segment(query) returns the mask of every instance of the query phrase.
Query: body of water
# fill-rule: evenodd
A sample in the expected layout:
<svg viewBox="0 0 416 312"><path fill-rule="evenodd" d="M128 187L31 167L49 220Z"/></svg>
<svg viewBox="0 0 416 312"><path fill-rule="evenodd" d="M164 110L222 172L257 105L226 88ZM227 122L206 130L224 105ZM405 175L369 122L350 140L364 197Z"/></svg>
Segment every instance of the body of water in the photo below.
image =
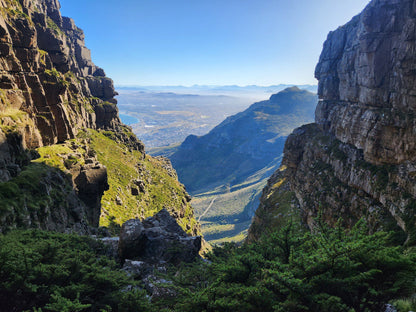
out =
<svg viewBox="0 0 416 312"><path fill-rule="evenodd" d="M135 117L128 115L120 113L119 112L119 116L123 124L130 125L134 124L139 123L139 119L138 119Z"/></svg>

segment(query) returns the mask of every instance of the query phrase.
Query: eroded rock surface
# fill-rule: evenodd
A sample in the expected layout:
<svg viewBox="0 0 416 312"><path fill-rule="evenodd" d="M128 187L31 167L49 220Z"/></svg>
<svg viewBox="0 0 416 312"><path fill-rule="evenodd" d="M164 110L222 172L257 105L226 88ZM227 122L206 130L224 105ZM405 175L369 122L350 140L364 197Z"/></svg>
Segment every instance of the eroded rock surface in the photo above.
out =
<svg viewBox="0 0 416 312"><path fill-rule="evenodd" d="M19 133L23 139L23 147L30 149L63 141L73 138L80 129L87 128L117 129L120 124L112 80L106 77L104 71L92 63L90 52L85 46L83 33L70 18L62 17L59 10L60 6L58 1L44 0L29 1L25 0L1 0L0 5L1 11L0 20L0 142L5 142L10 132ZM7 174L3 168L0 181L6 181L13 174ZM13 163L9 155L3 157ZM6 149L1 148L4 155Z"/></svg>
<svg viewBox="0 0 416 312"><path fill-rule="evenodd" d="M199 256L199 252L201 248L201 236L188 236L169 213L166 209L163 209L154 216L148 218L141 222L137 219L131 219L123 224L120 235L119 250L120 257L122 260L126 259L143 261L149 263L170 263L177 264L181 262L192 262Z"/></svg>
<svg viewBox="0 0 416 312"><path fill-rule="evenodd" d="M319 103L316 110L316 123L299 128L290 135L286 142L281 172L273 176L263 194L262 202L250 232L251 238L259 238L259 228L281 218L288 218L295 213L310 228L314 228L314 218L320 213L328 223L333 224L341 217L347 226L351 226L360 218L364 217L373 229L393 229L406 234L408 243L415 243L416 186L416 120L415 116L416 102L416 30L416 2L412 0L373 0L360 15L353 18L351 22L329 34L316 69L316 76L319 81ZM283 211L277 196L284 187L293 195L291 203L286 202Z"/></svg>

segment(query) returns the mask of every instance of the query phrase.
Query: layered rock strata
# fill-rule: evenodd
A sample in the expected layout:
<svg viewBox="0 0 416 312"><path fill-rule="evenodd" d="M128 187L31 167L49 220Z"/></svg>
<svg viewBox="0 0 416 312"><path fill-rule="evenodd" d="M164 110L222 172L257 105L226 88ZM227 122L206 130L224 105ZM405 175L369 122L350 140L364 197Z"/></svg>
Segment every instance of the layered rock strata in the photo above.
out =
<svg viewBox="0 0 416 312"><path fill-rule="evenodd" d="M83 33L70 18L62 17L59 10L60 6L58 0L0 0L0 7L0 141L0 146L7 145L7 133L18 132L22 137L23 146L29 149L64 141L74 137L81 128L102 128L115 130L120 123L117 113L116 100L114 99L115 91L111 79L107 78L103 70L92 63L90 52L85 46ZM7 180L13 173L2 167L2 181ZM5 156L7 164L13 164L13 158Z"/></svg>
<svg viewBox="0 0 416 312"><path fill-rule="evenodd" d="M176 173L167 160L150 158L144 154L144 146L128 128L120 122L112 79L106 77L104 71L92 63L90 52L85 46L83 31L77 27L72 19L61 16L59 0L0 0L0 232L17 227L36 227L49 230L87 232L101 223L105 226L120 224L130 218L145 218L166 207L188 233L200 234L199 225L194 218L189 196L177 179Z"/></svg>
<svg viewBox="0 0 416 312"><path fill-rule="evenodd" d="M276 223L277 219L287 218L296 213L310 228L314 228L314 219L319 213L329 224L335 224L340 217L345 224L350 226L361 217L366 218L371 228L400 229L407 234L408 243L415 243L416 183L416 120L415 116L416 102L416 2L411 0L373 0L364 10L350 22L328 35L315 74L319 82L319 101L316 111L316 123L299 128L290 135L286 143L281 171L273 176L263 194L262 203L256 217L250 234L250 238L259 238L259 233L256 229L263 225ZM272 203L271 199L276 197L284 187L293 194L292 202L286 203L286 210L279 213L279 201Z"/></svg>

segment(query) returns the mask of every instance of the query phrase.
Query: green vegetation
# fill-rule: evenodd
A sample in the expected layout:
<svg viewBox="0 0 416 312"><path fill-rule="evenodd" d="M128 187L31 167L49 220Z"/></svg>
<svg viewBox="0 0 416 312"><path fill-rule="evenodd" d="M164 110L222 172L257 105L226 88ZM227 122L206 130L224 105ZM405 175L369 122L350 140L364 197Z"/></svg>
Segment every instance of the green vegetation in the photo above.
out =
<svg viewBox="0 0 416 312"><path fill-rule="evenodd" d="M66 163L67 159L69 159L68 155L70 155L76 152L82 155L86 152L81 147L76 150L71 149L68 143L75 142L77 140L69 140L67 143L51 145L38 148L37 150L41 156L32 162L39 163L44 163L52 167L58 168L63 171L67 171L67 167ZM75 160L81 164L83 164L85 161L83 157L79 157L81 158ZM71 159L74 161L74 156L71 156Z"/></svg>
<svg viewBox="0 0 416 312"><path fill-rule="evenodd" d="M415 254L400 247L391 246L389 233L379 232L368 236L366 226L360 221L350 232L338 227L330 229L318 222L319 226L314 235L308 232L304 233L292 224L286 225L279 230L264 237L261 241L238 248L229 245L214 248L213 253L208 256L212 262L210 266L189 267L175 276L177 290L181 295L175 300L166 304L175 307L174 311L283 311L287 312L318 311L336 312L382 311L385 304L394 300L411 295L415 290Z"/></svg>
<svg viewBox="0 0 416 312"><path fill-rule="evenodd" d="M264 198L262 198L262 203L256 211L254 220L251 225L249 239L257 239L261 236L271 232L274 229L280 228L291 222L301 224L301 219L300 212L297 208L297 200L294 192L291 192L288 188L286 179L280 176L274 183L265 193L267 202L264 202ZM286 170L286 167L281 167L280 171Z"/></svg>
<svg viewBox="0 0 416 312"><path fill-rule="evenodd" d="M258 200L264 187L267 182L267 178L263 178L257 183L252 184L248 183L227 191L220 188L212 191L194 196L191 203L195 210L196 215L200 216L201 227L204 234L204 238L212 244L217 244L227 242L242 242L246 236L248 228L251 222L251 218L258 205Z"/></svg>
<svg viewBox="0 0 416 312"><path fill-rule="evenodd" d="M139 151L129 149L125 144L119 141L113 132L107 131L98 132L93 130L89 130L80 134L79 137L90 140L90 147L96 152L98 160L107 167L109 189L102 198L102 216L100 222L101 226L108 226L115 223L119 225L132 218L145 218L153 215L165 207L176 212L180 217L177 221L183 229L189 233L195 228L196 224L192 207L185 200L185 192L182 185L164 169L163 161L148 156L144 157ZM132 188L137 188L134 180L141 180L145 186L145 191L133 196ZM126 133L127 136L135 134Z"/></svg>
<svg viewBox="0 0 416 312"><path fill-rule="evenodd" d="M176 295L150 300L140 281L135 281L119 269L119 265L107 257L107 247L95 239L76 235L62 234L37 230L15 231L0 236L0 311L105 312L109 311L130 312L140 311L217 312L261 312L265 311L288 312L359 312L382 311L386 303L394 304L400 312L408 311L415 308L415 300L411 296L415 291L416 265L416 255L413 250L393 245L389 233L383 232L368 235L366 225L360 221L352 230L346 230L338 226L332 230L318 221L315 233L305 232L292 222L265 236L259 241L238 247L234 243L216 247L207 256L210 261L199 261L192 264L184 264L179 267L169 266L167 275L162 275L158 286Z"/></svg>
<svg viewBox="0 0 416 312"><path fill-rule="evenodd" d="M46 58L48 54L48 52L43 50L39 49L40 60L39 60L42 65L45 66L46 66Z"/></svg>
<svg viewBox="0 0 416 312"><path fill-rule="evenodd" d="M115 262L106 257L106 249L104 245L95 239L74 235L62 234L34 230L30 231L17 231L4 235L0 235L0 311L7 311L66 312L89 311L118 311L122 312L150 311L149 302L145 295L144 291L139 289L137 283L120 270Z"/></svg>
<svg viewBox="0 0 416 312"><path fill-rule="evenodd" d="M45 69L44 72L49 77L47 81L44 81L45 84L54 84L58 83L63 86L65 87L69 87L70 83L71 80L69 76L66 76L57 70L56 68L51 68L53 69Z"/></svg>
<svg viewBox="0 0 416 312"><path fill-rule="evenodd" d="M56 23L49 17L47 17L47 22L48 28L49 28L56 34L54 35L60 36L65 34L63 32Z"/></svg>
<svg viewBox="0 0 416 312"><path fill-rule="evenodd" d="M404 312L415 311L416 309L416 299L413 294L413 296L411 298L407 299L399 299L392 302L392 303L397 310L399 312Z"/></svg>
<svg viewBox="0 0 416 312"><path fill-rule="evenodd" d="M35 127L34 122L27 113L21 110L10 107L8 101L5 97L1 91L0 96L0 100L5 103L5 107L0 113L0 128L4 133L9 134L13 133L18 134L16 133L21 133L29 128L33 129Z"/></svg>
<svg viewBox="0 0 416 312"><path fill-rule="evenodd" d="M24 12L23 11L22 5L16 0L5 0L6 4L6 7L0 9L2 13L12 17L15 18L23 18L29 21L29 23L33 24L33 23L30 17Z"/></svg>
<svg viewBox="0 0 416 312"><path fill-rule="evenodd" d="M66 179L59 170L50 167L44 164L33 163L29 165L16 177L7 182L0 183L0 219L3 230L8 228L21 227L28 227L27 220L30 216L35 221L31 226L36 226L36 222L41 223L45 221L49 214L52 207L57 210L60 207L68 207L67 199L72 190L72 185L69 179ZM52 188L48 192L48 182Z"/></svg>
<svg viewBox="0 0 416 312"><path fill-rule="evenodd" d="M100 225L116 229L123 223L129 219L136 218L146 218L153 215L162 209L166 208L179 216L178 222L184 230L190 233L196 228L197 222L193 215L193 209L187 201L184 188L175 177L170 176L166 170L164 161L149 156L143 157L142 153L132 149L118 139L116 133L109 131L97 131L89 129L80 133L76 139L69 140L64 143L41 147L37 150L41 156L32 163L43 164L56 168L68 174L68 170L75 165L84 165L86 159L94 155L100 163L107 167L109 190L105 192L102 201L102 211ZM140 191L136 181L143 183L144 189ZM135 135L124 128L126 137Z"/></svg>

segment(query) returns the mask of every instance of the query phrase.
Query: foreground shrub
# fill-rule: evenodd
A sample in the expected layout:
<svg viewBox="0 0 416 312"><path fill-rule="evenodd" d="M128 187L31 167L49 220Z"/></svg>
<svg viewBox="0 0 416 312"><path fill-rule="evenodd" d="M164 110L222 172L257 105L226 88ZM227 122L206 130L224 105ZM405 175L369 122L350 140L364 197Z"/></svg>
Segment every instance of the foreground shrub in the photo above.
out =
<svg viewBox="0 0 416 312"><path fill-rule="evenodd" d="M209 269L211 274L207 283L200 283L181 289L182 297L176 304L176 311L292 311L296 312L307 311L382 311L384 306L393 299L407 296L414 292L415 266L415 257L402 247L392 246L389 234L382 231L368 236L364 225L360 223L353 229L348 231L341 228L331 229L321 226L314 234L303 232L291 225L277 231L259 242L238 248L231 247L215 248L209 259L213 261Z"/></svg>
<svg viewBox="0 0 416 312"><path fill-rule="evenodd" d="M92 238L34 230L16 231L0 236L0 311L54 311L58 312L97 311L149 311L149 303L142 291L126 291L129 287L135 289L136 283L128 278L126 274L119 269L116 263L105 256L105 246Z"/></svg>

